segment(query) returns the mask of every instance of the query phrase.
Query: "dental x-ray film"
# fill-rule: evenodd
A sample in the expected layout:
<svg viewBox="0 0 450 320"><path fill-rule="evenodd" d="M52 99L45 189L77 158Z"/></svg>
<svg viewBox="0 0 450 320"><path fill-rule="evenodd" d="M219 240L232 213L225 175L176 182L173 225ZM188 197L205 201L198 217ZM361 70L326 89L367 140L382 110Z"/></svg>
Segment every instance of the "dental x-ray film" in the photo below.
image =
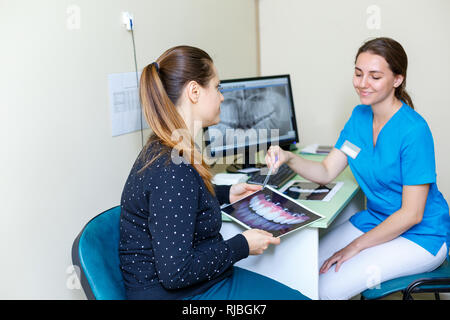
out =
<svg viewBox="0 0 450 320"><path fill-rule="evenodd" d="M278 192L270 187L266 187L242 199L222 208L223 213L234 221L248 229L260 229L271 233L276 237L281 237L293 231L298 230L324 217L307 208L289 197Z"/></svg>

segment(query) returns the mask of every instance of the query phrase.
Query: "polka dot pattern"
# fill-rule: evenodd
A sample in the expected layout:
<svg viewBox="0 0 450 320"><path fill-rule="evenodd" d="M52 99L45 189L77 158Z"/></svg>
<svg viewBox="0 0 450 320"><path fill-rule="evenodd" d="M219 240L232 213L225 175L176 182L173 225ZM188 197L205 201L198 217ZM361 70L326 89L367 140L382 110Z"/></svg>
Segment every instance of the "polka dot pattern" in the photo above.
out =
<svg viewBox="0 0 450 320"><path fill-rule="evenodd" d="M158 159L143 171L138 172L143 165L139 158L135 163L125 184L121 200L120 241L119 246L120 265L127 290L150 290L153 298L170 299L198 294L230 274L232 265L239 260L248 256L248 245L244 237L240 234L224 242L220 233L221 223L221 215L219 201L210 194L201 178L190 164L168 161L169 154Z"/></svg>

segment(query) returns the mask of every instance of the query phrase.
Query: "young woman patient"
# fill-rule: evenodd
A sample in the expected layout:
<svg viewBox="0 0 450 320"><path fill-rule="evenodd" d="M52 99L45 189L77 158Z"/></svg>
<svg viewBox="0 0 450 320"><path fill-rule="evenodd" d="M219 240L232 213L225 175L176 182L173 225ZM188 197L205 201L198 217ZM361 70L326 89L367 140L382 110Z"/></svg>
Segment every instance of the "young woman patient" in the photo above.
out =
<svg viewBox="0 0 450 320"><path fill-rule="evenodd" d="M231 186L214 186L211 181L212 176L201 154L195 147L194 138L203 127L215 124L219 121L220 107L223 97L219 89L220 80L212 60L208 54L200 49L187 46L179 46L167 50L153 63L144 68L140 82L140 96L146 119L153 132L133 166L124 187L121 202L120 239L119 253L122 272L128 299L308 299L299 292L264 276L233 266L238 261L248 256L261 254L270 244L277 245L281 241L267 232L255 229L245 231L225 241L219 232L222 225L220 203L233 202L261 188L243 183Z"/></svg>

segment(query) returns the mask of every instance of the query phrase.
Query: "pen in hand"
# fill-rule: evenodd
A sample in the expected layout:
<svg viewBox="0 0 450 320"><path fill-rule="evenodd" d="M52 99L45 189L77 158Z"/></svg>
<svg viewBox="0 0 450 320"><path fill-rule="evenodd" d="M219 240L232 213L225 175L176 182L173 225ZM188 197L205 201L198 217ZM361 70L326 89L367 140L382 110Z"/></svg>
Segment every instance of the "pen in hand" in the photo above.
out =
<svg viewBox="0 0 450 320"><path fill-rule="evenodd" d="M265 188L268 181L272 173L273 169L273 168L275 164L278 160L278 155L276 155L275 158L275 162L269 169L269 171L264 181L263 185L263 189Z"/></svg>

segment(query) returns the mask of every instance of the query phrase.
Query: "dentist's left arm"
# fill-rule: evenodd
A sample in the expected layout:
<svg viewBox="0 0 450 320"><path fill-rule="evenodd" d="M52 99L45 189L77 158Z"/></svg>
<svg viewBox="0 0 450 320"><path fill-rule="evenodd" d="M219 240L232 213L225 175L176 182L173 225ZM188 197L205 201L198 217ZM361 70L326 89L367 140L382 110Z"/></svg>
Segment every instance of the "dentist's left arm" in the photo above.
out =
<svg viewBox="0 0 450 320"><path fill-rule="evenodd" d="M363 250L394 239L402 234L415 225L422 221L424 211L429 189L429 183L422 185L417 185L403 186L402 197L402 205L400 209L392 214L376 227L357 238L348 245L334 254L324 262L320 269L320 273L326 273L333 264L337 264L335 270L337 273L343 263L356 255Z"/></svg>

